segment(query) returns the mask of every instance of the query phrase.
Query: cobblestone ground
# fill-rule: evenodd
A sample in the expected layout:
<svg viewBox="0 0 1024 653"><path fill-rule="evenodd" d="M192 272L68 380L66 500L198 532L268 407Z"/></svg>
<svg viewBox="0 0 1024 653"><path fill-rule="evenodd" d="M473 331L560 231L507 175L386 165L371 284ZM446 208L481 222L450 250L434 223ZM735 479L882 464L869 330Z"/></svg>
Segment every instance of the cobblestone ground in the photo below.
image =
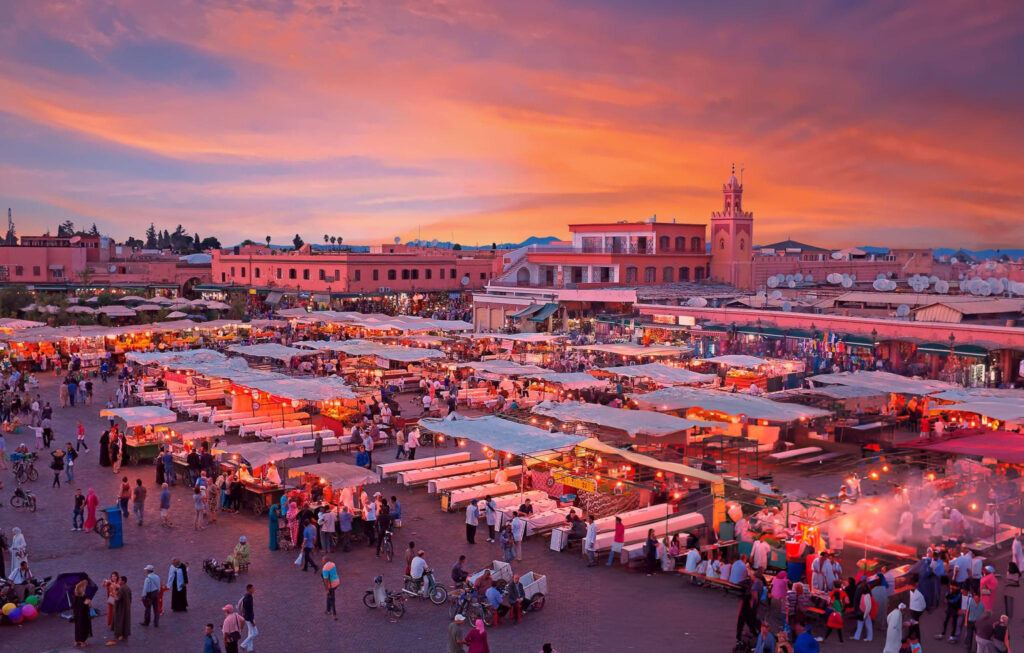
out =
<svg viewBox="0 0 1024 653"><path fill-rule="evenodd" d="M94 405L54 410L58 444L73 440L76 420L84 421L91 450L78 459L75 483L51 490L52 474L42 462L40 480L30 485L40 501L37 513L17 512L7 505L13 482L10 472L0 472L4 485L0 524L9 534L12 526L21 526L27 538L30 563L37 576L84 570L98 581L115 569L128 577L134 592L132 638L115 650L148 651L202 651L203 627L208 621L220 626L223 605L237 602L247 581L256 585L257 651L300 653L307 651L444 651L448 608L417 601L409 604L404 619L390 624L381 612L366 609L360 599L375 575L382 574L389 589L401 586L403 568L398 551L392 564L378 558L365 546L335 556L343 579L338 596L339 621L323 616L324 598L319 578L292 565L296 553L267 550L268 522L249 514L219 514L219 521L200 533L191 529L191 500L182 487L174 489L172 515L178 527L170 530L159 527L153 467L128 467L121 471L131 479L142 478L149 488L148 521L141 527L128 520L124 548L112 550L94 533L70 532L73 489L95 489L103 505L113 505L120 477L99 466L95 444L106 422L97 416L115 385L98 383ZM634 574L621 569L587 568L576 554L550 552L546 540L534 539L524 545L524 561L515 565L519 572L534 570L549 575L548 602L543 612L527 615L521 624L488 629L492 652L534 653L548 640L562 653L582 651L678 651L697 646L708 652L732 650L737 600L715 591L689 587L677 576ZM401 497L405 523L396 536L396 550L413 539L444 578L459 553L466 553L474 569L500 556L499 547L478 536L475 546L465 543L462 515L441 513L438 501L422 489L406 490L389 483L374 489ZM142 567L152 562L163 577L172 556L191 562L188 613L165 612L159 630L140 626ZM44 615L29 624L0 627L0 651L22 652L71 650L72 625L54 615ZM253 550L251 570L233 584L219 583L201 572L204 557L225 558L241 534L247 535ZM956 651L955 646L930 640L941 624L941 614L925 616L926 649ZM825 647L865 651L881 650L880 634L872 644L827 642ZM94 620L93 647L110 639L104 616ZM45 375L39 393L57 406L55 380ZM8 450L23 440L34 448L30 435L7 437ZM394 454L385 449L374 453L377 462ZM336 454L336 458L351 461L352 455Z"/></svg>

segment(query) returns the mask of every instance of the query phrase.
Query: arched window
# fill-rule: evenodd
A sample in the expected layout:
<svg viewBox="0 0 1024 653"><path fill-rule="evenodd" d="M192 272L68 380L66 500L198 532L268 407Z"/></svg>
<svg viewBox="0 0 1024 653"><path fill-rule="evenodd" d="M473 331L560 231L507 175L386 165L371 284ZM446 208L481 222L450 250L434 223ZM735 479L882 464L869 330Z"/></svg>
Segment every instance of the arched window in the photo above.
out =
<svg viewBox="0 0 1024 653"><path fill-rule="evenodd" d="M637 267L633 266L627 266L625 273L625 283L636 283L638 271Z"/></svg>
<svg viewBox="0 0 1024 653"><path fill-rule="evenodd" d="M702 281L704 278L704 273L705 271L703 267L694 268L695 277L695 281Z"/></svg>
<svg viewBox="0 0 1024 653"><path fill-rule="evenodd" d="M289 279L297 279L297 270L294 268L290 268L289 271Z"/></svg>
<svg viewBox="0 0 1024 653"><path fill-rule="evenodd" d="M741 237L739 240L739 250L743 252L744 248L745 243L744 238Z"/></svg>
<svg viewBox="0 0 1024 653"><path fill-rule="evenodd" d="M530 270L525 267L518 269L516 276L516 281L518 285L528 285L530 282Z"/></svg>
<svg viewBox="0 0 1024 653"><path fill-rule="evenodd" d="M401 273L401 277L404 281L410 279L410 273L409 269L402 269Z"/></svg>
<svg viewBox="0 0 1024 653"><path fill-rule="evenodd" d="M656 268L652 266L645 267L645 283L656 283Z"/></svg>
<svg viewBox="0 0 1024 653"><path fill-rule="evenodd" d="M722 238L720 240L720 249L723 250L725 249L725 240L726 239Z"/></svg>
<svg viewBox="0 0 1024 653"><path fill-rule="evenodd" d="M397 275L396 270L392 269L389 269L387 273L387 279L390 280L395 280L397 279Z"/></svg>
<svg viewBox="0 0 1024 653"><path fill-rule="evenodd" d="M680 267L678 271L679 273L679 281L686 282L690 281L690 267Z"/></svg>
<svg viewBox="0 0 1024 653"><path fill-rule="evenodd" d="M658 245L659 252L664 252L669 250L670 242L670 238L666 235L659 236Z"/></svg>
<svg viewBox="0 0 1024 653"><path fill-rule="evenodd" d="M675 239L675 250L681 252L686 251L686 238L683 236L677 236Z"/></svg>
<svg viewBox="0 0 1024 653"><path fill-rule="evenodd" d="M700 252L703 248L700 237L691 237L691 244L690 249L695 252Z"/></svg>
<svg viewBox="0 0 1024 653"><path fill-rule="evenodd" d="M662 277L662 283L669 283L673 282L674 278L674 271L673 267L669 266L663 268Z"/></svg>

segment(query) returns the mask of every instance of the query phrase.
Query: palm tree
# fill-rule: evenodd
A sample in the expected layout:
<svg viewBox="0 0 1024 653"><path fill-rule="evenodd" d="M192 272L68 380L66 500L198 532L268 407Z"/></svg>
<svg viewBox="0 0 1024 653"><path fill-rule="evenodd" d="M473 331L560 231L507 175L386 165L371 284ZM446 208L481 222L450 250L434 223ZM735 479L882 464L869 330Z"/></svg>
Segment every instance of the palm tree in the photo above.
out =
<svg viewBox="0 0 1024 653"><path fill-rule="evenodd" d="M324 236L324 241L326 245L329 241L329 237L326 233Z"/></svg>
<svg viewBox="0 0 1024 653"><path fill-rule="evenodd" d="M341 236L338 236L337 239L337 243L339 247L341 246L343 239Z"/></svg>
<svg viewBox="0 0 1024 653"><path fill-rule="evenodd" d="M271 236L267 235L265 239L268 247L270 246L271 242Z"/></svg>
<svg viewBox="0 0 1024 653"><path fill-rule="evenodd" d="M330 237L330 242L332 246L332 249L335 244L337 239L333 236Z"/></svg>

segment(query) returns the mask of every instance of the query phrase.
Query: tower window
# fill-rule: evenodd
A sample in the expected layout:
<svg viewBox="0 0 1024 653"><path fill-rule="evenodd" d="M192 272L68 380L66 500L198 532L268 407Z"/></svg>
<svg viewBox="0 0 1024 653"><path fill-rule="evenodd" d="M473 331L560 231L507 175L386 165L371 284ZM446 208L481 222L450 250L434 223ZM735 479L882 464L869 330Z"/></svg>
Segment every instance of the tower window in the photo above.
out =
<svg viewBox="0 0 1024 653"><path fill-rule="evenodd" d="M725 239L723 238L721 239L720 240L720 249L724 250L725 248Z"/></svg>

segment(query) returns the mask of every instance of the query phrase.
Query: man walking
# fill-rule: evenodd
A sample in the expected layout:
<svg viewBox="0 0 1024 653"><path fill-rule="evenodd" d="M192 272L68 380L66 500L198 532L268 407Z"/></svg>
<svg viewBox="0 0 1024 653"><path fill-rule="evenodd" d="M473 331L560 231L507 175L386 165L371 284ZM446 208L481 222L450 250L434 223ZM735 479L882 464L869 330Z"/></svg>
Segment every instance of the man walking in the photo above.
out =
<svg viewBox="0 0 1024 653"><path fill-rule="evenodd" d="M138 522L139 527L143 525L144 507L147 491L143 484L142 479L136 478L136 486L132 491L132 496L133 512Z"/></svg>
<svg viewBox="0 0 1024 653"><path fill-rule="evenodd" d="M588 560L587 566L592 567L596 565L596 547L597 529L594 517L592 514L587 516L587 528L584 540L584 547Z"/></svg>
<svg viewBox="0 0 1024 653"><path fill-rule="evenodd" d="M76 489L74 498L73 517L73 524L72 531L83 531L84 516L85 498L80 489Z"/></svg>
<svg viewBox="0 0 1024 653"><path fill-rule="evenodd" d="M246 592L243 596L240 602L240 613L246 624L246 637L239 644L239 648L247 650L251 653L254 649L254 639L258 634L258 630L254 622L254 585L250 583L246 585Z"/></svg>
<svg viewBox="0 0 1024 653"><path fill-rule="evenodd" d="M159 627L159 614L158 606L160 587L160 580L159 576L155 574L153 565L149 564L144 567L146 573L142 590L142 602L145 608L144 619L140 625L145 626L149 626L152 612L152 620L154 627Z"/></svg>
<svg viewBox="0 0 1024 653"><path fill-rule="evenodd" d="M333 615L334 620L337 620L336 603L336 591L340 583L339 577L336 565L332 562L328 556L322 556L322 575L326 596L326 602L325 615Z"/></svg>
<svg viewBox="0 0 1024 653"><path fill-rule="evenodd" d="M77 440L76 451L80 451L83 447L86 451L90 450L85 442L85 429L81 421L77 421Z"/></svg>
<svg viewBox="0 0 1024 653"><path fill-rule="evenodd" d="M316 537L316 529L311 520L306 520L303 532L303 566L302 571L307 571L310 566L316 571L319 570L312 558L312 554Z"/></svg>
<svg viewBox="0 0 1024 653"><path fill-rule="evenodd" d="M332 550L332 540L336 530L337 513L330 509L322 511L319 518L320 532L320 540L321 550L325 553L330 553Z"/></svg>
<svg viewBox="0 0 1024 653"><path fill-rule="evenodd" d="M323 440L322 436L319 431L316 434L314 441L314 452L316 456L316 462L320 465L322 456L323 446Z"/></svg>
<svg viewBox="0 0 1024 653"><path fill-rule="evenodd" d="M415 427L409 432L406 444L407 460L414 460L416 455L416 450L419 445L420 435L420 431L418 427Z"/></svg>
<svg viewBox="0 0 1024 653"><path fill-rule="evenodd" d="M366 452L368 461L367 469L372 470L373 466L372 458L374 446L373 430L369 428L363 437L362 442Z"/></svg>
<svg viewBox="0 0 1024 653"><path fill-rule="evenodd" d="M522 561L522 544L526 529L527 522L517 511L511 523L515 556L518 561Z"/></svg>
<svg viewBox="0 0 1024 653"><path fill-rule="evenodd" d="M127 518L129 514L128 506L129 500L132 494L132 489L127 476L123 477L119 492L119 506L123 517Z"/></svg>
<svg viewBox="0 0 1024 653"><path fill-rule="evenodd" d="M171 527L171 523L169 517L169 513L171 501L171 495L168 484L166 482L161 484L160 503L160 513L163 527Z"/></svg>

